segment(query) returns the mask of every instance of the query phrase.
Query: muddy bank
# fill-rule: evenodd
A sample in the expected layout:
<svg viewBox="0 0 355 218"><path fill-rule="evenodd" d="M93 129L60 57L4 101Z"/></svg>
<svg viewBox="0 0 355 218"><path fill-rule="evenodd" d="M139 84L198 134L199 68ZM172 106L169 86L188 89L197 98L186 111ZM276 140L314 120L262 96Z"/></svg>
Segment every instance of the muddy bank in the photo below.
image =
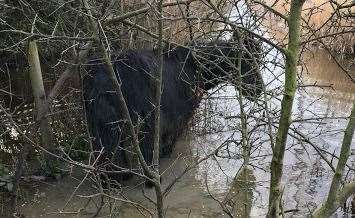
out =
<svg viewBox="0 0 355 218"><path fill-rule="evenodd" d="M70 175L57 182L40 182L23 184L20 202L20 212L29 218L44 217L92 217L97 211L101 201L99 196L91 197L97 194L92 182L85 178L85 174L81 169L75 168ZM224 217L224 214L217 202L213 200L203 188L203 184L195 178L196 169L193 169L184 176L173 188L165 201L165 205L168 209L167 217ZM185 168L187 164L193 163L196 157L192 155L190 147L190 139L184 136L177 144L174 152L170 158L163 159L161 163L162 170L166 170L163 176L163 187L174 180L175 176L182 172ZM143 195L142 189L150 198L154 198L154 190L141 186L138 181L130 180L124 184L124 186L119 193L111 193L113 197L130 201L136 202L152 211L155 210L153 206ZM106 201L104 206L100 212L98 217L104 217L110 214L114 217L142 217L149 214L146 211L128 203L123 203L118 200L111 199Z"/></svg>

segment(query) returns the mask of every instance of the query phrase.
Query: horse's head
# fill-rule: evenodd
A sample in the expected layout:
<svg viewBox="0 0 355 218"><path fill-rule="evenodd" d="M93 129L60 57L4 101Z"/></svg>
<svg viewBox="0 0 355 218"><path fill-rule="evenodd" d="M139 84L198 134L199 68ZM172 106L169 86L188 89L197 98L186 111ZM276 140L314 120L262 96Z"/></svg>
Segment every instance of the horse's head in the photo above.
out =
<svg viewBox="0 0 355 218"><path fill-rule="evenodd" d="M233 36L233 40L227 41L217 41L195 46L194 52L194 56L200 66L201 74L204 84L204 88L207 90L213 88L219 84L224 82L228 82L234 84L242 95L243 95L250 100L256 100L260 95L262 91L262 78L259 71L261 58L261 46L250 34L246 34L242 39Z"/></svg>

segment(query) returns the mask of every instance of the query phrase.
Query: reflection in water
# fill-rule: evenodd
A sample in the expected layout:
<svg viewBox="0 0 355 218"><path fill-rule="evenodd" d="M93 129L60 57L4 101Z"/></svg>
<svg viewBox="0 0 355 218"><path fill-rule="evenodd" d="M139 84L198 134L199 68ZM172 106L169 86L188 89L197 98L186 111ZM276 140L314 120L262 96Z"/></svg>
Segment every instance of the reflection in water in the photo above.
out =
<svg viewBox="0 0 355 218"><path fill-rule="evenodd" d="M349 77L338 65L330 56L326 50L319 50L316 52L311 53L309 52L303 55L305 73L303 75L305 80L304 82L309 84L315 82L319 85L330 85L336 90L337 94L336 94L331 97L338 98L347 98L350 93L355 93L355 83L351 81ZM351 63L340 63L346 68L350 68L349 73L351 77L355 79L355 68L354 64L351 68Z"/></svg>
<svg viewBox="0 0 355 218"><path fill-rule="evenodd" d="M249 217L250 215L253 202L253 191L255 187L255 181L256 179L254 175L254 171L248 167L243 167L237 174L232 183L228 193L225 198L224 203L234 217Z"/></svg>
<svg viewBox="0 0 355 218"><path fill-rule="evenodd" d="M296 93L293 112L293 120L297 121L292 124L290 133L298 137L288 136L287 151L285 155L283 183L284 187L283 198L284 210L290 212L285 215L296 217L303 217L316 207L324 198L327 194L332 176L330 169L311 145L298 138L305 137L321 150L322 154L330 160L332 154L339 154L343 134L355 95L355 85L341 70L334 61L330 61L324 50L311 55L307 53L303 59L307 60L301 78L304 85ZM209 160L199 167L199 172L195 177L200 180L205 180L210 190L217 194L224 193L227 197L234 192L235 181L233 178L241 167L243 162L238 155L238 146L233 145L218 158ZM255 181L255 189L252 198L253 206L250 213L250 217L264 217L267 211L269 179L270 179L269 165L271 158L271 149L268 142L262 144L263 138L266 142L265 131L260 130L259 134L252 135L250 140L259 140L259 144L252 154L251 165L254 169ZM212 150L226 139L240 140L240 133L234 130L241 124L239 119L228 120L225 116L215 116L209 121L217 125L213 128L221 132L212 134L196 139L196 155ZM239 111L237 101L233 98L235 94L232 87L228 87L215 95L216 100L205 105L213 105L214 114L225 114L227 110L228 117L238 117ZM270 108L279 109L280 102L272 98ZM236 198L241 202L233 202L239 209L244 202L240 196ZM315 84L323 86L322 88L306 85ZM272 87L283 84L281 80L280 84L271 84ZM273 79L264 75L266 80ZM332 88L323 87L330 84ZM223 99L219 96L230 96ZM351 74L355 75L354 68ZM251 114L255 117L260 115ZM333 159L333 164L337 163Z"/></svg>

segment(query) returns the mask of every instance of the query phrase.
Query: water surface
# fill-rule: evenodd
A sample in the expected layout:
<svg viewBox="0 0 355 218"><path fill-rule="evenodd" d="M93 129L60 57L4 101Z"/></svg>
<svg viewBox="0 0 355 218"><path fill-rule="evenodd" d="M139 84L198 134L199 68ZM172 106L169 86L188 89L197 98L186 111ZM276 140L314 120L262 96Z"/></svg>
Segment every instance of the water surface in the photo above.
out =
<svg viewBox="0 0 355 218"><path fill-rule="evenodd" d="M240 120L238 116L240 112L233 87L228 86L222 88L202 103L197 113L191 133L180 139L172 156L162 160L162 170L166 170L163 176L163 183L165 187L188 166L203 158L227 140L229 147L218 152L218 157L214 156L191 170L178 181L165 200L165 205L168 209L167 217L227 217L225 209L229 210L235 217L264 217L267 209L269 181L270 177L269 166L272 154L265 128L256 129L250 136L252 143L250 164L242 170L243 162L239 128ZM346 125L346 118L350 113L352 102L355 97L355 86L334 62L330 61L327 54L322 50L312 55L305 55L307 60L301 75L302 87L298 89L294 104L293 119L297 121L292 124L291 128L295 129L321 150L323 155L338 154L342 138L342 131ZM307 143L289 136L285 155L283 183L284 188L283 201L285 211L290 211L286 216L302 217L317 206L327 194L332 173L315 149ZM21 201L21 210L27 217L93 217L100 201L90 181L80 182L86 178L82 171L74 168L71 175L58 182L48 183L30 183L24 189ZM100 216L104 217L111 213L115 217L142 217L148 213L127 203L112 200L101 211ZM117 198L137 202L151 210L155 207L144 197L141 186L133 186L131 182L124 185L122 191L112 194ZM246 108L248 114L250 127L257 123L257 118L264 116L262 112L256 112L253 105ZM277 110L280 106L279 100L271 99L269 103L270 109ZM270 90L282 85L282 75L279 81L274 81L266 88ZM146 195L154 198L153 189L144 189ZM274 79L267 72L264 76L266 81ZM324 88L313 87L314 83ZM347 179L354 179L350 173ZM272 75L283 74L276 71ZM276 123L278 119L271 120ZM351 72L355 75L354 68Z"/></svg>

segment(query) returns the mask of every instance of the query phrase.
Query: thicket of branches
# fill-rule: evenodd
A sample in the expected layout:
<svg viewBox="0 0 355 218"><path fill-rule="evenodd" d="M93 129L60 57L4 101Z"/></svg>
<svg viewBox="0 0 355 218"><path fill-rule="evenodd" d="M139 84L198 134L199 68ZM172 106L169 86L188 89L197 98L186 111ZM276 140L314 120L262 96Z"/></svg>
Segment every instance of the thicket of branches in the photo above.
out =
<svg viewBox="0 0 355 218"><path fill-rule="evenodd" d="M304 0L278 1L195 0L163 1L123 0L119 1L99 0L66 1L18 0L0 0L0 161L0 182L3 204L0 213L9 216L18 215L17 204L19 190L22 179L35 173L58 178L73 166L85 172L84 180L92 179L97 187L95 194L86 198L101 196L102 202L94 216L98 215L107 200L127 203L135 207L144 215L164 217L167 209L164 204L166 197L177 182L189 171L204 162L217 157L242 160L242 164L236 179L242 178L245 183L252 179L248 172L258 166L253 165L253 152L268 148L266 164L271 176L269 187L270 197L266 216L271 217L284 216L283 185L281 181L287 142L291 138L313 150L334 174L325 203L307 212L316 217L327 217L334 213L355 191L354 181L346 182L344 176L353 174L349 159L355 124L355 104L350 115L338 119L347 121L342 142L338 142L341 152L334 154L324 151L294 124L304 122L326 121L328 117L315 116L304 120L293 116L293 105L296 91L311 88L330 88L302 82L302 76L306 69L303 62L304 53L311 53L319 46L328 51L331 57L340 67L341 71L353 84L355 80L352 70L354 63L354 2L331 1L309 6ZM128 49L155 48L159 54L163 54L163 47L178 45L189 46L196 42L230 38L234 30L252 36L262 43L262 53L254 57L262 57L262 61L253 59L264 79L263 93L258 103L251 103L237 91L233 99L239 107L236 114L228 115L228 111L222 109L222 117L228 117L230 123L211 123L216 115L213 111L199 110L191 126L197 136L232 130L237 137L224 139L208 153L189 163L183 171L170 184L162 184L160 168L147 166L139 151L138 140L132 122L129 133L132 137L133 152L138 156L137 163L144 173L139 176L152 180L156 196L146 201L152 202L153 209L120 196L120 188L107 192L103 190L95 163L97 159L92 153L91 143L87 131L81 92L81 79L88 59L99 58L106 65L117 93L121 93L119 81L115 80L110 56ZM231 217L236 216L240 202L235 202L232 189L227 193L224 201L219 201L222 210ZM159 134L156 130L153 165L158 166ZM242 200L248 204L246 211L252 207L252 195L248 191ZM155 110L156 129L159 125L159 110ZM205 95L205 105L214 97ZM155 97L158 106L161 93L157 92ZM325 19L319 19L324 11L328 11ZM161 87L161 77L157 79L157 87ZM28 161L33 169L25 166ZM158 63L160 72L163 64ZM248 52L242 47L240 52ZM345 54L346 58L339 58Z"/></svg>

